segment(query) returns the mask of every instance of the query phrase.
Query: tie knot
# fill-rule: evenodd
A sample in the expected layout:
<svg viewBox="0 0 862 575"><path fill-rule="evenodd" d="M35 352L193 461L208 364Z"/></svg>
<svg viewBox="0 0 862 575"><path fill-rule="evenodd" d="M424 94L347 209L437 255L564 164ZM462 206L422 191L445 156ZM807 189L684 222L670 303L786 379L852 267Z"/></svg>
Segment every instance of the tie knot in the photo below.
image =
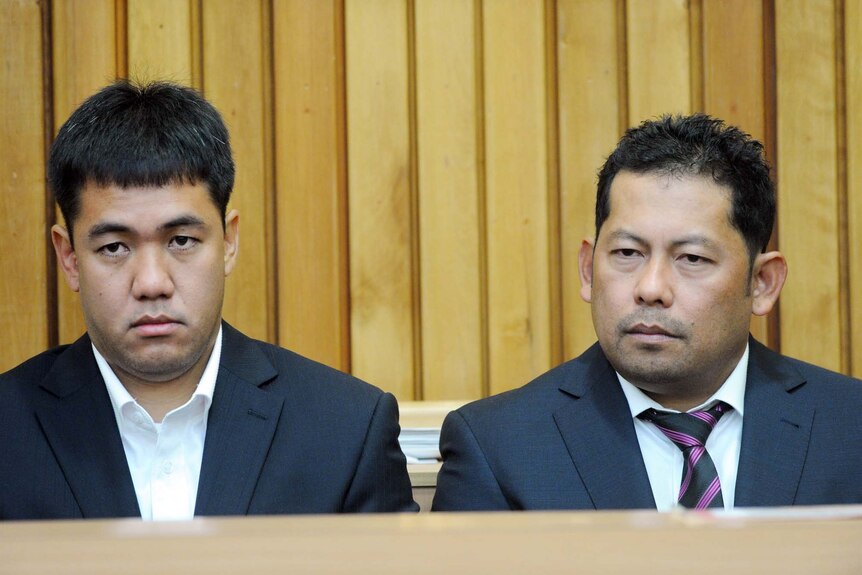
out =
<svg viewBox="0 0 862 575"><path fill-rule="evenodd" d="M707 410L684 413L673 413L649 409L640 414L639 418L654 423L658 429L682 450L697 446L704 446L709 435L723 414L733 409L732 407L722 402L718 402Z"/></svg>

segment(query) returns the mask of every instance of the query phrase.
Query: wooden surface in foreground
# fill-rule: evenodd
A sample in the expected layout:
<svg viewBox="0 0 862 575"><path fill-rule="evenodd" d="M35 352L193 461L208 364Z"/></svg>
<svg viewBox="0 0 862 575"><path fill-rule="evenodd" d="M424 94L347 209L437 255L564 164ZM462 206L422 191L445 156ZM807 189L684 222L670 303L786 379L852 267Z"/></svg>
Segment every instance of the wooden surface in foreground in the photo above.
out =
<svg viewBox="0 0 862 575"><path fill-rule="evenodd" d="M225 573L304 573L351 574L528 573L681 573L699 560L699 574L722 573L796 574L862 573L862 506L814 508L793 508L723 514L684 512L664 514L653 512L552 512L212 518L184 522L146 523L135 520L0 522L0 574L55 573L98 575L104 573L174 573L215 575Z"/></svg>

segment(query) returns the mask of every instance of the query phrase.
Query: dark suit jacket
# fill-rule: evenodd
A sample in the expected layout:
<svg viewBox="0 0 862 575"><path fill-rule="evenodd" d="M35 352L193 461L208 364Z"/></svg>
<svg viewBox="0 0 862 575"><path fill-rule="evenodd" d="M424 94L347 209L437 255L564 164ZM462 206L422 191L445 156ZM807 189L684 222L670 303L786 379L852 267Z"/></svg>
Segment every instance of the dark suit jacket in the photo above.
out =
<svg viewBox="0 0 862 575"><path fill-rule="evenodd" d="M441 430L441 451L445 461L439 474L432 510L613 509L656 508L628 404L612 368L597 343L579 357L551 370L524 387L472 403L448 415ZM735 507L852 503L862 502L862 382L777 354L751 338L741 447L735 498Z"/></svg>
<svg viewBox="0 0 862 575"><path fill-rule="evenodd" d="M195 515L214 515L401 511L416 510L404 458L397 441L399 431L397 405L394 397L352 377L275 346L252 340L224 323L222 355L208 421ZM73 344L42 353L0 377L0 519L79 518L141 516L110 399L94 358L89 338L85 335Z"/></svg>

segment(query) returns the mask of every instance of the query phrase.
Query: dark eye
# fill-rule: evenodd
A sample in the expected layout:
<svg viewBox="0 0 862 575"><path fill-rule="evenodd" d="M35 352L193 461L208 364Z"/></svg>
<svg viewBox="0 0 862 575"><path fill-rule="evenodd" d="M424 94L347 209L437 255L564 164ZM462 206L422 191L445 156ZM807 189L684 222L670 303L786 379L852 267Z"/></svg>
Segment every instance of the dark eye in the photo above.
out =
<svg viewBox="0 0 862 575"><path fill-rule="evenodd" d="M196 245L197 241L195 238L189 236L179 235L172 238L170 243L171 247L178 248L182 250L189 249Z"/></svg>
<svg viewBox="0 0 862 575"><path fill-rule="evenodd" d="M100 247L97 251L102 254L111 257L115 257L123 255L129 249L121 242L113 242Z"/></svg>
<svg viewBox="0 0 862 575"><path fill-rule="evenodd" d="M686 263L695 264L704 263L708 261L707 259L701 256L693 254L686 254L682 256Z"/></svg>

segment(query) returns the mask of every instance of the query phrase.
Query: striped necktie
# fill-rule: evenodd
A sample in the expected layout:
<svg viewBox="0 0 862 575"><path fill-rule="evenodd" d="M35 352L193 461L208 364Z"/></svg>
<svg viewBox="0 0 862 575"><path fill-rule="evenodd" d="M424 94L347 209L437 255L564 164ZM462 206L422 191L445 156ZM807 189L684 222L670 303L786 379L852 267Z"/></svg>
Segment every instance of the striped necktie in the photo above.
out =
<svg viewBox="0 0 862 575"><path fill-rule="evenodd" d="M685 413L672 413L649 409L640 414L639 418L653 423L682 451L684 458L684 469L678 499L679 504L685 507L694 509L723 508L723 501L720 482L715 466L705 446L708 437L723 414L730 411L732 407L725 403L719 402L708 410Z"/></svg>

